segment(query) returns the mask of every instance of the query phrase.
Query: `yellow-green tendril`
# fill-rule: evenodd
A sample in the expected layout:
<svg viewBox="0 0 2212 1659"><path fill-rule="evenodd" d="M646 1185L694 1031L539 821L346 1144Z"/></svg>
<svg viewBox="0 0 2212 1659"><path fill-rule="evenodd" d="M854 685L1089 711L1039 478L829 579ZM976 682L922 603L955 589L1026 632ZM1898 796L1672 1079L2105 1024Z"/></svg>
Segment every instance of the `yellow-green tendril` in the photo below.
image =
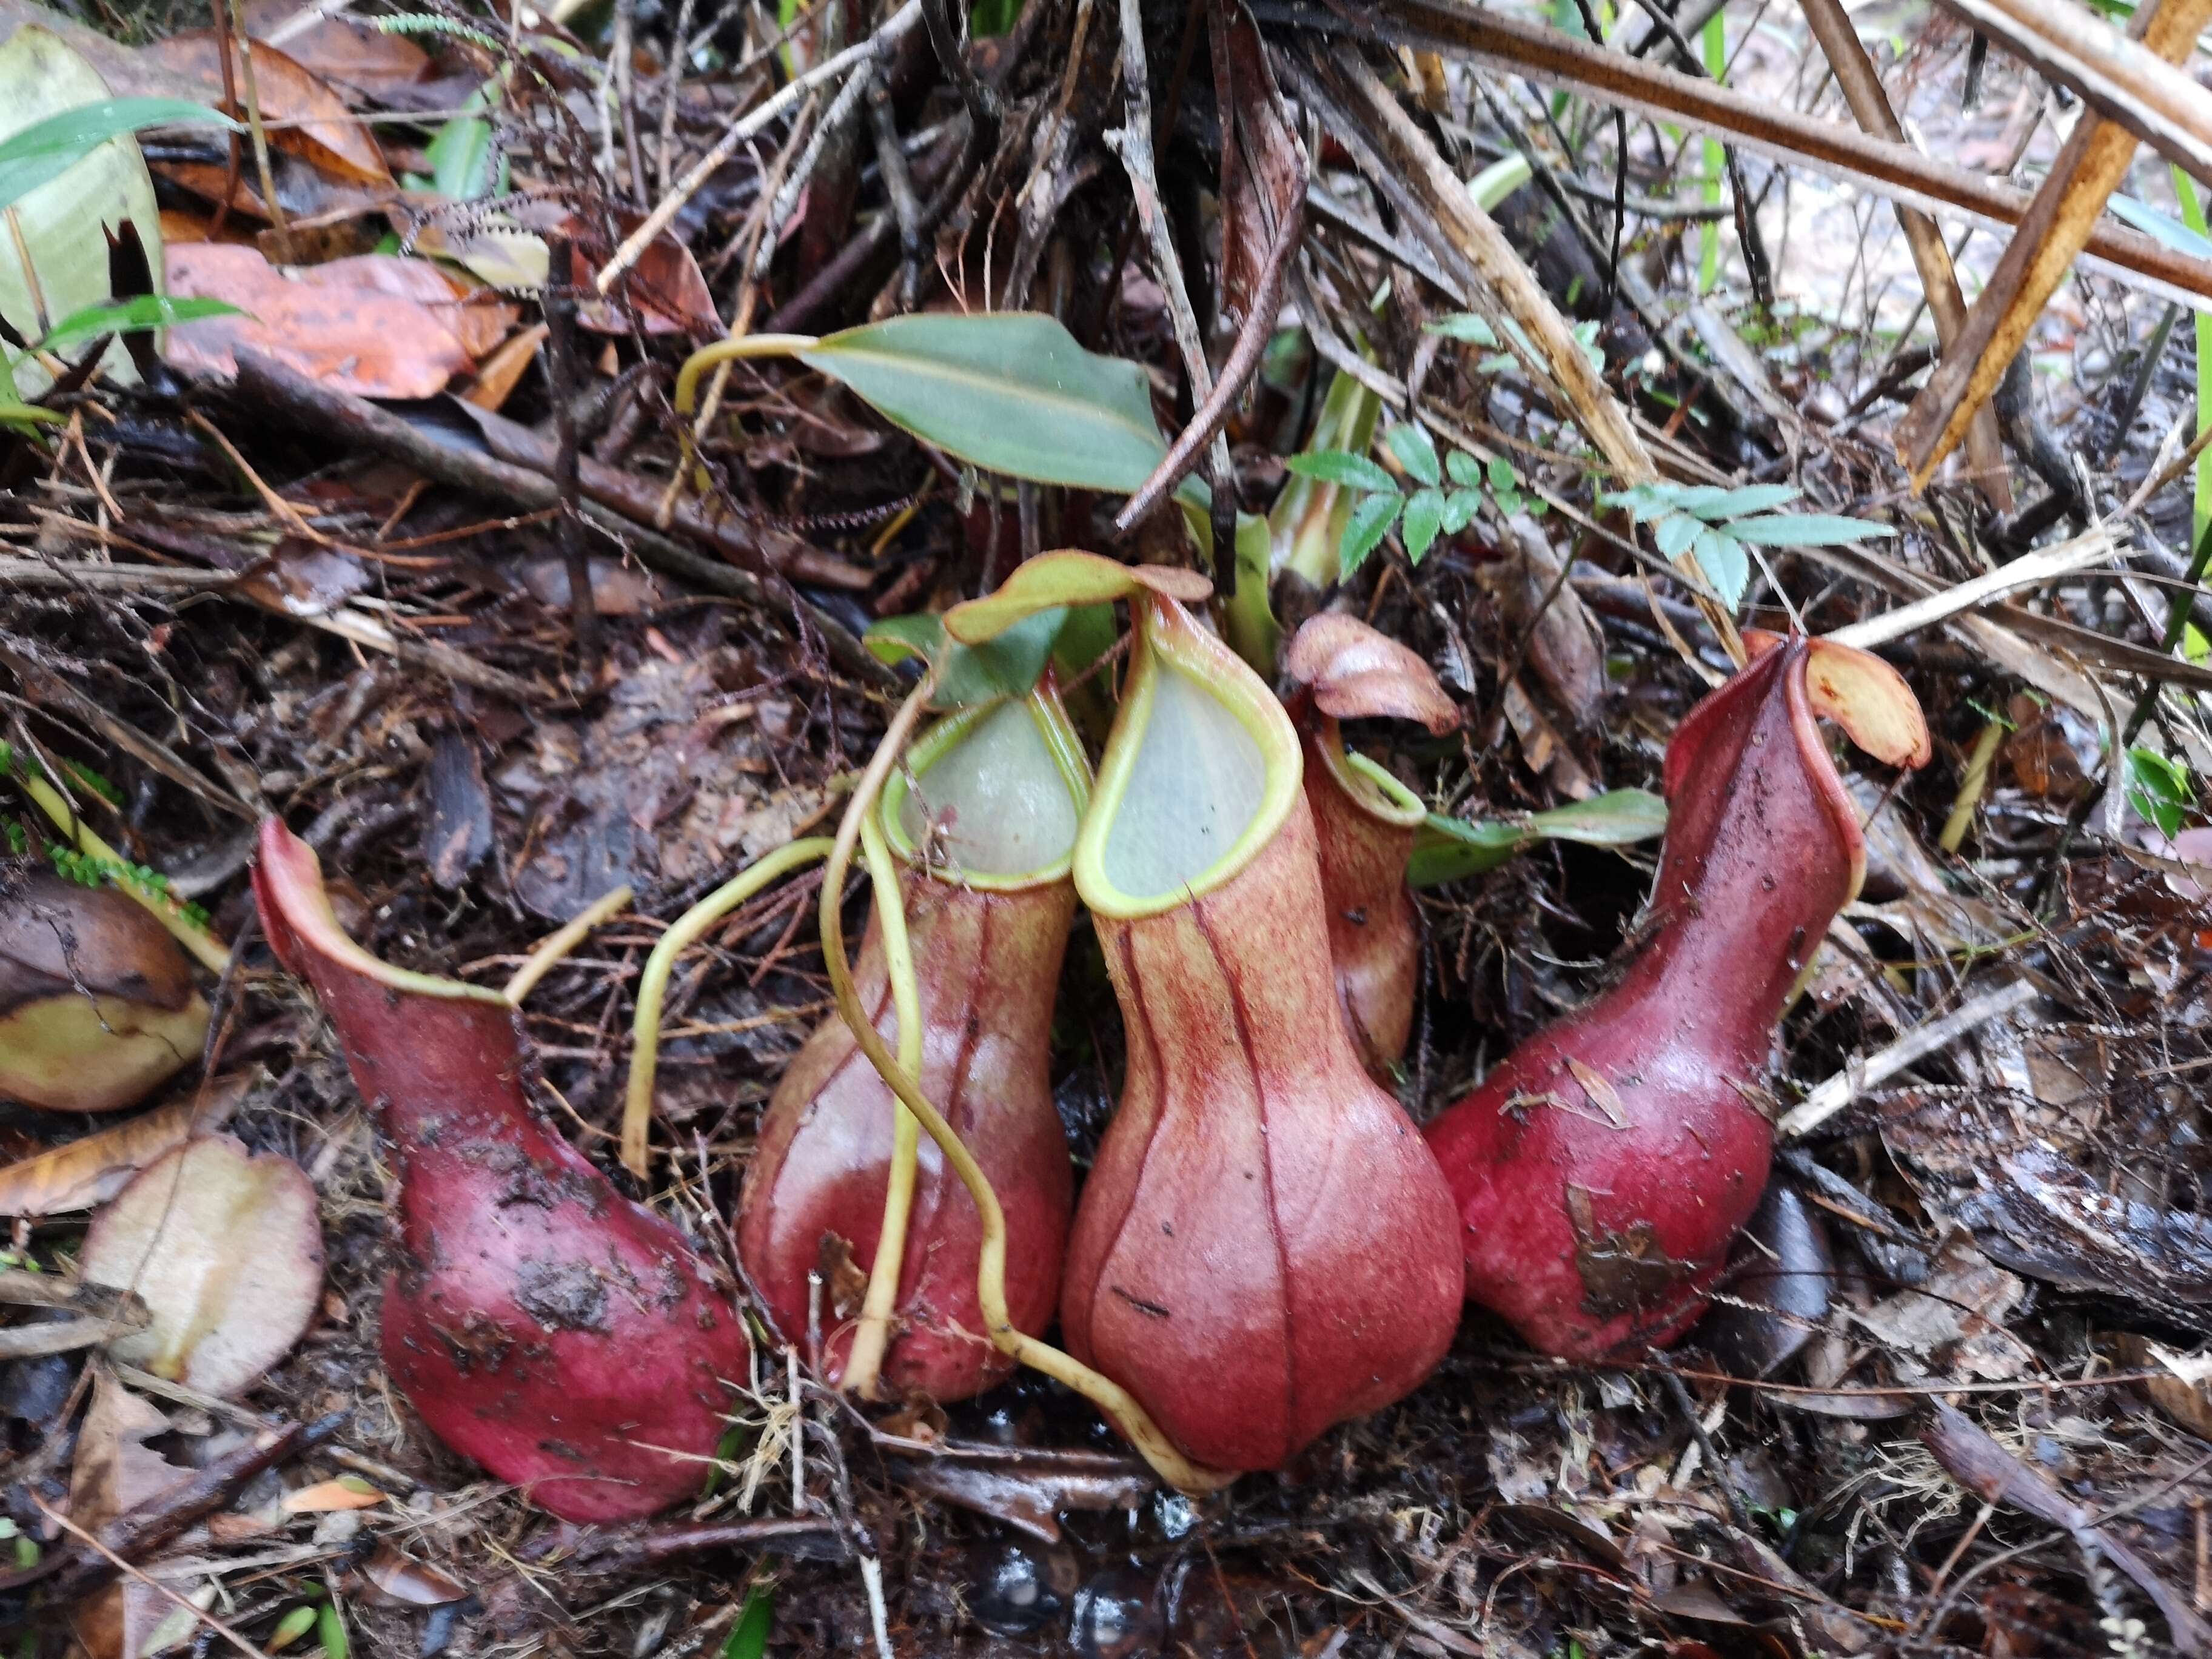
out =
<svg viewBox="0 0 2212 1659"><path fill-rule="evenodd" d="M893 1093L934 1140L977 1206L981 1237L977 1276L978 1299L990 1339L1000 1350L1079 1393L1101 1411L1168 1483L1186 1492L1202 1493L1226 1485L1234 1475L1194 1464L1176 1449L1139 1403L1121 1387L1056 1348L1018 1330L1012 1322L1006 1293L1006 1231L1003 1210L989 1181L950 1125L925 1096L915 1076L890 1051L861 1003L847 956L839 896L866 819L901 750L921 720L933 690L933 672L908 696L869 764L843 817L826 872L822 897L821 929L825 965L839 1010L862 1051Z"/></svg>
<svg viewBox="0 0 2212 1659"><path fill-rule="evenodd" d="M704 494L711 483L703 469L695 466L696 437L690 422L696 406L698 380L704 372L738 360L793 356L817 343L816 337L796 334L766 334L733 337L710 343L690 355L678 369L673 403L679 422L679 439L683 452L678 477L685 469L693 471L696 487Z"/></svg>
<svg viewBox="0 0 2212 1659"><path fill-rule="evenodd" d="M833 843L826 837L810 837L793 842L763 858L696 904L669 927L648 958L640 981L634 1024L633 1053L621 1135L621 1159L625 1167L641 1179L650 1166L648 1141L661 1015L667 984L678 957L720 919L756 896L773 881L831 852Z"/></svg>
<svg viewBox="0 0 2212 1659"><path fill-rule="evenodd" d="M119 890L149 911L185 950L218 976L228 970L230 955L230 945L210 928L195 923L185 915L183 902L167 892L155 893L127 880L115 883ZM12 773L0 772L12 779L81 854L126 870L131 863L87 825L64 795L30 769L33 763L21 759Z"/></svg>
<svg viewBox="0 0 2212 1659"><path fill-rule="evenodd" d="M916 1178L921 1125L910 1110L895 1100L894 1142L879 1236L855 1335L843 1370L842 1385L863 1398L876 1397L901 1281ZM923 1058L923 1038L917 981L897 866L886 843L878 813L871 809L860 821L861 850L873 889L884 963L897 1022L899 1064L910 1075L920 1077Z"/></svg>
<svg viewBox="0 0 2212 1659"><path fill-rule="evenodd" d="M507 983L502 993L508 1001L519 1004L544 975L575 949L590 933L626 907L633 896L630 887L623 884L597 900L566 925L541 942Z"/></svg>

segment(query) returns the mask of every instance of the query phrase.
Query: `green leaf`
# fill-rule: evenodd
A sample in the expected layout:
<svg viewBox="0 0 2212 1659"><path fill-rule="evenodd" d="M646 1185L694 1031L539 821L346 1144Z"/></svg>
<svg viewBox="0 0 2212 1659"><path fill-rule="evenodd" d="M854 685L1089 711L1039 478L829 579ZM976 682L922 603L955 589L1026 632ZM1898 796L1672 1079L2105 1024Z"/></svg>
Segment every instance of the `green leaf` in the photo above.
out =
<svg viewBox="0 0 2212 1659"><path fill-rule="evenodd" d="M110 139L150 127L191 125L211 125L238 131L237 124L204 104L175 98L121 98L88 103L35 123L0 143L0 206L9 205L59 175Z"/></svg>
<svg viewBox="0 0 2212 1659"><path fill-rule="evenodd" d="M1655 543L1661 555L1671 562L1678 558L1689 549L1706 527L1701 520L1686 513L1674 513L1658 520L1653 531Z"/></svg>
<svg viewBox="0 0 2212 1659"><path fill-rule="evenodd" d="M1792 485L1765 484L1736 488L1697 487L1696 501L1678 500L1678 504L1711 522L1721 522L1747 514L1768 512L1796 499L1801 492Z"/></svg>
<svg viewBox="0 0 2212 1659"><path fill-rule="evenodd" d="M1127 494L1139 489L1165 454L1145 374L1134 362L1086 352L1058 320L1036 313L924 313L897 317L828 336L796 356L809 365L843 384L900 428L973 465L1019 479Z"/></svg>
<svg viewBox="0 0 2212 1659"><path fill-rule="evenodd" d="M2171 249L2202 259L2212 259L2212 239L2140 201L2124 194L2114 193L2106 199L2109 209L2125 222Z"/></svg>
<svg viewBox="0 0 2212 1659"><path fill-rule="evenodd" d="M1749 562L1741 544L1728 532L1709 526L1700 530L1692 543L1692 554L1701 572L1725 605L1733 608L1738 602L1749 580Z"/></svg>
<svg viewBox="0 0 2212 1659"><path fill-rule="evenodd" d="M1425 325L1425 331L1465 343L1494 348L1501 343L1496 333L1486 319L1474 313L1450 314Z"/></svg>
<svg viewBox="0 0 2212 1659"><path fill-rule="evenodd" d="M1857 518L1823 514L1790 514L1733 520L1728 526L1729 533L1740 541L1764 546L1812 546L1843 544L1897 533L1893 526Z"/></svg>
<svg viewBox="0 0 2212 1659"><path fill-rule="evenodd" d="M1518 477L1513 466L1501 456L1492 455L1486 464L1485 471L1489 488L1494 491L1509 490L1518 484Z"/></svg>
<svg viewBox="0 0 2212 1659"><path fill-rule="evenodd" d="M920 614L880 619L867 629L862 640L873 654L888 664L911 659L941 662L933 708L951 709L1028 694L1042 673L1069 614L1066 607L1053 605L1022 618L988 641L970 647L948 638L937 615Z"/></svg>
<svg viewBox="0 0 2212 1659"><path fill-rule="evenodd" d="M2127 799L2140 815L2155 825L2169 839L2179 831L2185 809L2194 801L2186 769L2148 749L2131 748L2126 751Z"/></svg>
<svg viewBox="0 0 2212 1659"><path fill-rule="evenodd" d="M497 171L492 123L482 115L469 113L454 117L441 126L425 149L424 155L431 166L431 186L438 193L455 202L473 201L493 192ZM489 82L474 92L462 107L471 112L489 107L485 88L496 84Z"/></svg>
<svg viewBox="0 0 2212 1659"><path fill-rule="evenodd" d="M350 1650L349 1638L341 1610L335 1601L323 1602L318 1610L317 1635L323 1651L323 1659L349 1659Z"/></svg>
<svg viewBox="0 0 2212 1659"><path fill-rule="evenodd" d="M1349 578L1384 538L1405 501L1394 488L1389 492L1368 495L1357 504L1346 524L1340 555L1341 578Z"/></svg>
<svg viewBox="0 0 2212 1659"><path fill-rule="evenodd" d="M1418 565L1433 544L1445 517L1447 500L1439 489L1427 487L1414 493L1406 503L1401 531L1410 561Z"/></svg>
<svg viewBox="0 0 2212 1659"><path fill-rule="evenodd" d="M1445 469L1452 482L1469 489L1480 488L1484 477L1482 465L1475 457L1463 451L1455 449L1445 456Z"/></svg>
<svg viewBox="0 0 2212 1659"><path fill-rule="evenodd" d="M1319 451L1287 457L1285 465L1292 473L1315 480L1368 492L1397 495L1397 483L1385 469L1364 457L1340 451Z"/></svg>
<svg viewBox="0 0 2212 1659"><path fill-rule="evenodd" d="M1650 483L1638 483L1623 491L1602 493L1598 499L1601 504L1627 511L1635 523L1645 523L1678 510L1678 504L1668 487Z"/></svg>
<svg viewBox="0 0 2212 1659"><path fill-rule="evenodd" d="M1455 535L1465 530L1479 512L1482 498L1477 491L1471 489L1449 492L1445 496L1442 528L1444 533Z"/></svg>
<svg viewBox="0 0 2212 1659"><path fill-rule="evenodd" d="M722 1659L763 1659L773 1626L774 1599L772 1589L766 1585L757 1585L749 1592L744 1610L721 1650Z"/></svg>
<svg viewBox="0 0 2212 1659"><path fill-rule="evenodd" d="M101 336L170 327L222 316L244 314L239 307L217 299L146 295L116 303L83 307L56 324L38 343L39 349L58 353L70 346Z"/></svg>
<svg viewBox="0 0 2212 1659"><path fill-rule="evenodd" d="M1386 443L1407 473L1422 484L1435 486L1441 483L1442 475L1437 450L1428 433L1419 425L1408 422L1394 426L1386 436Z"/></svg>
<svg viewBox="0 0 2212 1659"><path fill-rule="evenodd" d="M1475 823L1431 814L1417 833L1407 878L1413 887L1428 887L1493 869L1540 839L1559 839L1603 847L1620 847L1650 840L1664 833L1667 809L1662 798L1639 788L1611 792L1516 822Z"/></svg>
<svg viewBox="0 0 2212 1659"><path fill-rule="evenodd" d="M0 423L27 428L39 425L66 426L70 417L59 411L37 405L28 404L15 399L0 398Z"/></svg>

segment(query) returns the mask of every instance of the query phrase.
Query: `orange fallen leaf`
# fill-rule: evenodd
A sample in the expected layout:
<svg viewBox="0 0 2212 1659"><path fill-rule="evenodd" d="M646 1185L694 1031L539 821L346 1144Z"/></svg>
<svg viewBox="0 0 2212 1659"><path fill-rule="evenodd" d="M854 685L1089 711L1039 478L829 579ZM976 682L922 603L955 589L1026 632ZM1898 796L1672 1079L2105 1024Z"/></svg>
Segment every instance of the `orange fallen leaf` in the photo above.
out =
<svg viewBox="0 0 2212 1659"><path fill-rule="evenodd" d="M181 368L227 378L235 374L237 349L263 353L336 389L366 397L422 398L437 394L453 375L471 368L473 361L456 332L462 308L448 284L423 262L380 255L362 256L290 275L270 264L256 248L198 243L170 249L167 270L170 295L225 300L249 314L210 319L171 332L168 359ZM396 276L388 266L416 266L415 273Z"/></svg>
<svg viewBox="0 0 2212 1659"><path fill-rule="evenodd" d="M285 1493L280 1506L287 1515L313 1514L362 1510L385 1502L386 1495L356 1477L340 1477Z"/></svg>
<svg viewBox="0 0 2212 1659"><path fill-rule="evenodd" d="M303 157L317 167L356 183L392 185L392 175L374 138L329 84L283 51L257 41L252 48L252 68L258 105L271 146ZM146 50L159 64L198 82L222 108L222 74L217 40L211 29L182 32ZM242 119L247 112L234 104L225 111ZM242 88L242 70L234 72Z"/></svg>
<svg viewBox="0 0 2212 1659"><path fill-rule="evenodd" d="M501 410L549 335L548 325L540 323L514 336L480 364L476 385L464 395L471 404L494 411Z"/></svg>

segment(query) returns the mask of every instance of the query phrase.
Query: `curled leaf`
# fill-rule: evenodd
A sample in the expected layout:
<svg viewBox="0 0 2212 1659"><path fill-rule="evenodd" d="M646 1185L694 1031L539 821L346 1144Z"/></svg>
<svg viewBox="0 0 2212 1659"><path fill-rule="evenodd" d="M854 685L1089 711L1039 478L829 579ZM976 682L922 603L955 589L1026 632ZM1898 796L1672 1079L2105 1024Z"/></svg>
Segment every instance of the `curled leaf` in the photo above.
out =
<svg viewBox="0 0 2212 1659"><path fill-rule="evenodd" d="M1108 603L1146 591L1186 603L1199 603L1212 595L1212 583L1203 574L1183 568L1155 565L1132 566L1077 550L1046 552L1019 565L994 593L957 605L945 614L942 625L951 637L970 646L995 639L1021 621L1049 608Z"/></svg>
<svg viewBox="0 0 2212 1659"><path fill-rule="evenodd" d="M1294 636L1285 660L1285 672L1293 680L1311 689L1315 706L1332 719L1398 718L1418 722L1438 735L1458 726L1461 714L1419 655L1353 617L1326 611L1309 619Z"/></svg>

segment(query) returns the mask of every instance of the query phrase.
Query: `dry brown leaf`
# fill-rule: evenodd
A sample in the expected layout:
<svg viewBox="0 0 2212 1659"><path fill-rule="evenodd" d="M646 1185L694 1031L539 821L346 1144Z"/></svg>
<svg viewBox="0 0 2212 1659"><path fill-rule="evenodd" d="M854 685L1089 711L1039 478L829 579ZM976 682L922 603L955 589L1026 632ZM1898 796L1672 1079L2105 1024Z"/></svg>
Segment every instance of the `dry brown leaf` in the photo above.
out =
<svg viewBox="0 0 2212 1659"><path fill-rule="evenodd" d="M125 1388L103 1367L94 1367L93 1401L80 1431L71 1475L70 1514L76 1524L94 1532L115 1517L149 1502L189 1476L144 1443L173 1426L162 1413ZM85 1598L70 1612L74 1633L91 1659L120 1659L141 1654L175 1605L152 1585L127 1578ZM172 1583L182 1594L190 1587Z"/></svg>
<svg viewBox="0 0 2212 1659"><path fill-rule="evenodd" d="M466 1588L440 1571L410 1559L388 1543L382 1543L360 1571L370 1590L369 1600L380 1601L386 1605L425 1607L443 1605L464 1599L469 1593Z"/></svg>
<svg viewBox="0 0 2212 1659"><path fill-rule="evenodd" d="M146 1167L95 1219L84 1239L81 1270L88 1281L136 1291L152 1314L151 1325L110 1344L118 1359L210 1395L240 1394L284 1356L305 1333L320 1302L324 1261L316 1192L299 1166L276 1154L253 1155L228 1135L191 1140Z"/></svg>
<svg viewBox="0 0 2212 1659"><path fill-rule="evenodd" d="M249 1073L214 1079L196 1092L144 1115L0 1170L0 1217L41 1217L91 1208L116 1194L138 1170L196 1133L212 1133L229 1120L255 1079Z"/></svg>
<svg viewBox="0 0 2212 1659"><path fill-rule="evenodd" d="M235 375L238 349L266 355L337 390L364 397L420 398L434 395L472 363L453 327L461 309L443 279L425 265L422 270L443 299L425 304L428 287L420 277L396 277L387 267L422 264L386 255L337 262L349 270L336 275L291 276L269 264L255 248L202 243L168 250L168 281L171 295L220 298L239 307L250 315L215 319L172 331L168 359L179 368L227 378ZM392 292L404 283L417 290L410 295Z"/></svg>
<svg viewBox="0 0 2212 1659"><path fill-rule="evenodd" d="M310 72L328 82L369 93L381 93L433 78L433 62L420 46L404 36L366 27L343 17L313 15L322 9L299 3L299 0L252 0L244 9L248 33L254 40L281 50Z"/></svg>
<svg viewBox="0 0 2212 1659"><path fill-rule="evenodd" d="M271 146L296 155L341 178L360 184L391 185L393 179L374 138L325 81L278 49L256 43L252 54L257 97ZM222 76L217 40L210 29L182 32L146 50L149 56L162 66L198 82L212 103L222 108ZM246 110L234 105L225 112L244 119ZM236 72L238 86L244 87L242 68Z"/></svg>

